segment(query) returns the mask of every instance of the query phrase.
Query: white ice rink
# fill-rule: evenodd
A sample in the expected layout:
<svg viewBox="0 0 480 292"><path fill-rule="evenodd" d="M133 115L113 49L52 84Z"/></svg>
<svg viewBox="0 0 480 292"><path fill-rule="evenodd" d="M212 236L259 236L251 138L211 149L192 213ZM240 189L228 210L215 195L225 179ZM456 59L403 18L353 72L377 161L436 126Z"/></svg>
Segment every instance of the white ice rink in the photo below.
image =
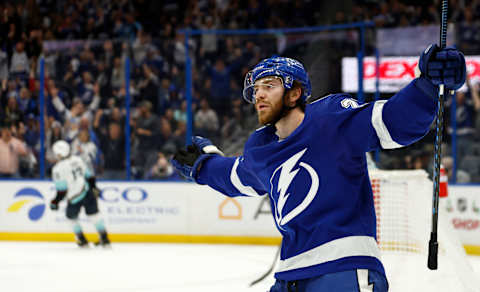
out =
<svg viewBox="0 0 480 292"><path fill-rule="evenodd" d="M94 248L80 249L73 243L19 242L0 242L0 292L116 292L203 291L208 292L267 291L273 282L273 275L250 289L248 284L264 273L270 266L276 251L276 246L226 245L173 244L130 244L114 243L112 249ZM468 257L476 271L476 275L480 278L480 257ZM425 287L417 287L419 291L432 291Z"/></svg>

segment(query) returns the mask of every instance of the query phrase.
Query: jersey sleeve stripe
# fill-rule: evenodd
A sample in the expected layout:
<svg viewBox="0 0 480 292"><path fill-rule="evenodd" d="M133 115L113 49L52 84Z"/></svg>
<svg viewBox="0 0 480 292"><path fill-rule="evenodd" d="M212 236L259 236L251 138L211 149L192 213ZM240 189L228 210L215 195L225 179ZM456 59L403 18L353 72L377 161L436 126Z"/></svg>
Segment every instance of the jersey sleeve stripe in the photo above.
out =
<svg viewBox="0 0 480 292"><path fill-rule="evenodd" d="M373 108L371 121L373 126L380 141L380 143L383 149L393 149L403 147L403 145L399 144L393 140L383 120L382 116L384 104L388 101L384 100L380 100L375 102Z"/></svg>
<svg viewBox="0 0 480 292"><path fill-rule="evenodd" d="M230 179L233 185L241 193L247 196L262 196L256 192L253 188L249 186L245 186L241 181L237 172L237 170L239 163L240 158L237 158L235 161L230 174Z"/></svg>
<svg viewBox="0 0 480 292"><path fill-rule="evenodd" d="M64 180L58 180L60 181L55 181L55 186L57 191L66 191L67 189L67 182Z"/></svg>

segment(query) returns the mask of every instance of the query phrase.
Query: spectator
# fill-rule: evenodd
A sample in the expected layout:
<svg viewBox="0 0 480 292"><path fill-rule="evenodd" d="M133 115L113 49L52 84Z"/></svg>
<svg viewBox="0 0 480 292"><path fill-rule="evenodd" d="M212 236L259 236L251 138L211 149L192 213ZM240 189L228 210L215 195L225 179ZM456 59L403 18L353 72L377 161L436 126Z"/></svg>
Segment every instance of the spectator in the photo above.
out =
<svg viewBox="0 0 480 292"><path fill-rule="evenodd" d="M7 123L3 123L1 127L0 152L0 177L4 178L13 177L18 177L19 163L19 158L22 156L26 156L28 153L26 145L18 139L12 136L11 128L11 124Z"/></svg>
<svg viewBox="0 0 480 292"><path fill-rule="evenodd" d="M8 77L8 56L6 52L2 49L0 49L0 80L6 80Z"/></svg>
<svg viewBox="0 0 480 292"><path fill-rule="evenodd" d="M186 123L187 121L187 104L186 100L183 100L181 104L180 108L178 108L173 111L173 115L174 119L177 124L181 122Z"/></svg>
<svg viewBox="0 0 480 292"><path fill-rule="evenodd" d="M472 85L470 79L467 78L468 93L460 91L456 92L456 110L455 114L456 120L457 154L456 160L461 163L466 154L468 147L469 149L474 142L475 134L475 116L480 110L480 101L478 85ZM448 100L447 106L451 113L452 100ZM453 129L449 125L448 130L449 134L453 134Z"/></svg>
<svg viewBox="0 0 480 292"><path fill-rule="evenodd" d="M144 63L145 59L146 59L147 53L149 50L155 49L155 46L151 44L151 40L150 35L149 35L140 29L137 34L137 37L132 46L133 54L133 58L135 62L135 64L139 65L143 63Z"/></svg>
<svg viewBox="0 0 480 292"><path fill-rule="evenodd" d="M152 113L152 103L149 101L143 101L140 105L138 109L139 112L138 119L136 126L135 133L138 139L138 152L135 158L135 164L138 170L138 176L143 177L143 173L145 164L149 156L156 147L156 142L158 127L158 117Z"/></svg>
<svg viewBox="0 0 480 292"><path fill-rule="evenodd" d="M108 124L108 131L107 135L101 134L103 133L98 133L99 138L100 142L100 147L103 154L103 171L102 178L107 179L125 179L126 175L125 170L125 137L122 131L122 128L120 124L116 122L112 122Z"/></svg>
<svg viewBox="0 0 480 292"><path fill-rule="evenodd" d="M173 135L173 140L174 138L175 144L177 149L184 145L186 140L186 132L187 126L185 122L178 122L177 125L177 127Z"/></svg>
<svg viewBox="0 0 480 292"><path fill-rule="evenodd" d="M180 180L180 177L171 164L163 152L158 152L155 160L155 164L149 168L149 170L146 174L145 178L148 179L171 180Z"/></svg>
<svg viewBox="0 0 480 292"><path fill-rule="evenodd" d="M442 158L442 165L444 166L446 173L448 177L448 181L451 182L453 181L453 157L449 156L446 156ZM471 178L469 174L465 171L460 169L457 169L456 178L456 183L467 183L471 182Z"/></svg>
<svg viewBox="0 0 480 292"><path fill-rule="evenodd" d="M215 110L223 115L228 115L230 111L230 98L231 94L230 81L231 76L230 75L231 72L237 70L240 64L238 60L227 67L221 58L217 59L214 67L209 67L208 70L209 77L211 78L211 90L210 95L211 99L209 103L212 107Z"/></svg>
<svg viewBox="0 0 480 292"><path fill-rule="evenodd" d="M173 153L176 151L177 147L176 141L173 135L172 126L171 122L163 116L160 121L160 131L159 138L160 142L159 144L161 149L170 149L170 152Z"/></svg>
<svg viewBox="0 0 480 292"><path fill-rule="evenodd" d="M52 147L55 142L60 140L64 140L64 138L62 126L59 121L54 120L49 122L50 126L51 127L47 127L45 143L46 155L45 154L46 159L49 164L49 166L51 166L56 162L56 158L53 152L53 151Z"/></svg>
<svg viewBox="0 0 480 292"><path fill-rule="evenodd" d="M22 111L20 109L17 100L18 99L14 96L10 96L7 101L7 105L5 109L5 119L10 122L14 124L17 124L24 119L24 115Z"/></svg>
<svg viewBox="0 0 480 292"><path fill-rule="evenodd" d="M142 65L143 72L143 76L140 80L137 88L141 97L145 100L145 99L151 102L154 109L158 108L157 107L158 94L159 78L147 64Z"/></svg>
<svg viewBox="0 0 480 292"><path fill-rule="evenodd" d="M50 88L50 95L52 98L52 102L56 110L61 114L62 114L65 121L65 136L67 140L72 141L78 133L79 124L82 117L88 120L89 124L93 119L93 113L98 107L100 101L100 97L98 95L98 86L95 86L95 95L90 105L86 108L85 106L79 98L75 98L72 105L71 110L67 109L58 94L58 89L54 86Z"/></svg>
<svg viewBox="0 0 480 292"><path fill-rule="evenodd" d="M210 137L214 139L217 135L217 133L219 126L218 116L217 116L216 112L211 109L209 105L207 99L203 98L200 103L200 108L195 114L195 130L198 135L206 137Z"/></svg>
<svg viewBox="0 0 480 292"><path fill-rule="evenodd" d="M160 115L164 113L166 109L170 107L170 99L171 83L169 79L167 78L163 78L159 87L158 88L156 113Z"/></svg>
<svg viewBox="0 0 480 292"><path fill-rule="evenodd" d="M96 168L97 146L91 141L90 136L88 129L82 129L72 143L71 151L73 155L80 156L89 168L91 170L95 173Z"/></svg>
<svg viewBox="0 0 480 292"><path fill-rule="evenodd" d="M39 151L40 131L40 127L39 122L35 116L31 113L29 114L28 114L26 123L25 128L24 138L26 143L30 148L30 149L34 149L35 151Z"/></svg>
<svg viewBox="0 0 480 292"><path fill-rule="evenodd" d="M124 65L120 57L115 57L113 60L113 68L111 78L111 85L113 90L117 90L124 86L125 82L125 78Z"/></svg>
<svg viewBox="0 0 480 292"><path fill-rule="evenodd" d="M20 111L25 115L34 114L37 112L37 107L36 103L31 97L31 93L26 87L22 87L20 90L19 99L18 97L17 102L19 106Z"/></svg>
<svg viewBox="0 0 480 292"><path fill-rule="evenodd" d="M99 86L96 82L95 84L92 75L89 71L85 71L83 72L82 73L82 81L78 83L77 89L77 93L84 105L88 106L92 101L94 97L95 94L99 95Z"/></svg>
<svg viewBox="0 0 480 292"><path fill-rule="evenodd" d="M18 42L15 47L15 50L13 54L11 59L10 70L10 74L20 77L23 79L26 79L28 75L29 71L29 60L27 55L24 49L24 43L22 42Z"/></svg>
<svg viewBox="0 0 480 292"><path fill-rule="evenodd" d="M212 63L216 57L217 51L217 34L202 34L201 39L200 56ZM217 29L218 27L217 19L215 19L211 16L207 16L205 19L205 23L199 29Z"/></svg>

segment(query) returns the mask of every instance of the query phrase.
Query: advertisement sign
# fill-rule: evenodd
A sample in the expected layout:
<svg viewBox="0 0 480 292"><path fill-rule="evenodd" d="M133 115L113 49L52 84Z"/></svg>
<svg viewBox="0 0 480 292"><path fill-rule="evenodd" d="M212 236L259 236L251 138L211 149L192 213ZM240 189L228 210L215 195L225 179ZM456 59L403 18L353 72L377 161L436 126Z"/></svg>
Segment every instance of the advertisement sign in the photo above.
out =
<svg viewBox="0 0 480 292"><path fill-rule="evenodd" d="M419 57L416 56L412 57L381 57L378 71L379 73L379 88L380 92L388 93L392 93L396 92L406 85L415 78L415 68L417 65ZM357 58L351 57L342 58L342 91L347 92L357 92L358 88L358 62ZM377 72L376 59L373 57L365 57L363 65L364 82L363 84L365 92L370 93L375 92L376 88L376 78ZM480 56L466 56L467 71L472 83L476 83L480 82ZM465 84L460 90L467 90Z"/></svg>
<svg viewBox="0 0 480 292"><path fill-rule="evenodd" d="M191 196L192 209L190 207L190 215L192 219L190 233L210 235L219 234L223 235L252 236L281 236L277 230L271 212L268 197L236 197L232 198L224 196L217 192L206 186L195 186L195 189L200 188L196 194Z"/></svg>
<svg viewBox="0 0 480 292"><path fill-rule="evenodd" d="M191 183L115 182L99 182L98 186L102 190L99 206L109 232L113 235L127 235L131 238L156 235L166 235L173 241L183 241L200 238L197 242L218 242L228 236L227 242L247 242L243 239L280 238L271 213L268 197L227 197L206 186L202 186ZM0 199L0 234L6 235L18 233L32 234L31 239L35 239L35 234L60 234L71 233L71 227L65 216L66 202L62 201L58 211L50 211L49 202L56 195L53 183L45 181L1 181L2 195ZM449 198L442 198L440 203L444 206L440 214L446 215L459 236L463 245L480 246L480 186L455 186L449 186ZM85 231L89 233L95 233L94 227L82 211L79 218ZM147 240L156 240L149 236ZM159 237L161 242L165 237ZM22 236L24 240L29 236Z"/></svg>
<svg viewBox="0 0 480 292"><path fill-rule="evenodd" d="M99 208L108 230L112 234L136 234L193 235L244 236L273 237L280 237L275 227L267 197L259 198L242 197L238 198L230 198L222 195L211 188L190 183L170 183L126 182L97 182L98 186L101 190L99 201ZM3 195L0 198L0 233L16 232L31 233L71 233L71 227L65 215L66 201L61 201L59 211L49 210L49 202L55 195L54 183L39 181L1 181ZM86 233L96 232L93 226L82 210L79 219Z"/></svg>
<svg viewBox="0 0 480 292"><path fill-rule="evenodd" d="M461 241L464 245L480 245L480 186L449 186L449 197L441 200L445 200L444 206L454 229L457 231Z"/></svg>

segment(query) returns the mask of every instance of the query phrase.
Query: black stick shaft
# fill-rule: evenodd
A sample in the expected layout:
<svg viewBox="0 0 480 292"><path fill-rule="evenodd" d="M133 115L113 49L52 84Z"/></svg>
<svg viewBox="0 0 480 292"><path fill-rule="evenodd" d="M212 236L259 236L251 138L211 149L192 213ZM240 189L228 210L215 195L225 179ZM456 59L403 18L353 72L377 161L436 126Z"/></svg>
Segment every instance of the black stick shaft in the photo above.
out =
<svg viewBox="0 0 480 292"><path fill-rule="evenodd" d="M282 245L278 246L273 262L269 269L262 275L257 279L250 283L250 287L262 281L268 276L270 275L275 267L276 261L277 263L277 258L279 258L281 249L281 246Z"/></svg>
<svg viewBox="0 0 480 292"><path fill-rule="evenodd" d="M441 84L439 90L439 103L436 121L436 136L434 148L434 183L432 211L432 226L429 244L428 261L428 268L432 270L436 270L438 266L438 243L437 239L438 223L439 190L440 169L441 159L441 149L443 134L443 120L445 92L445 88L443 84ZM442 19L440 33L440 46L442 49L446 47L447 27L448 5L448 0L442 0Z"/></svg>

